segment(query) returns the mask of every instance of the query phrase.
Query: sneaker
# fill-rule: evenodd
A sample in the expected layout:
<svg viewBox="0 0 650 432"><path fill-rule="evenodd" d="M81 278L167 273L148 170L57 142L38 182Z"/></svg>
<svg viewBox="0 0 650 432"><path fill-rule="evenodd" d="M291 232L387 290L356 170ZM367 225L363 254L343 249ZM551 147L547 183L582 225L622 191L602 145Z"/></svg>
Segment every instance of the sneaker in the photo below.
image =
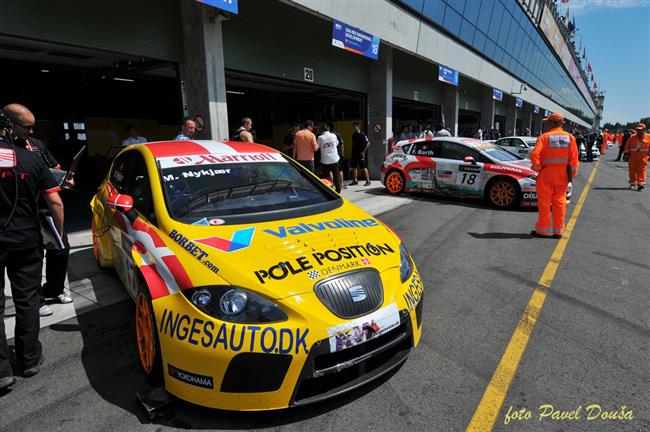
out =
<svg viewBox="0 0 650 432"><path fill-rule="evenodd" d="M73 301L71 297L69 296L64 292L56 296L57 301L63 304L67 304L72 302Z"/></svg>
<svg viewBox="0 0 650 432"><path fill-rule="evenodd" d="M347 186L345 185L344 184L341 188L342 190L347 189Z"/></svg>
<svg viewBox="0 0 650 432"><path fill-rule="evenodd" d="M13 376L6 376L8 377L4 377L0 378L0 390L3 390L12 385L16 383L16 378Z"/></svg>
<svg viewBox="0 0 650 432"><path fill-rule="evenodd" d="M636 185L631 185L630 184L629 189L634 190L638 189L637 188Z"/></svg>
<svg viewBox="0 0 650 432"><path fill-rule="evenodd" d="M641 191L645 189L645 185L639 185L637 189L637 191Z"/></svg>
<svg viewBox="0 0 650 432"><path fill-rule="evenodd" d="M354 180L350 183L348 184L351 185L349 186L358 185L358 181Z"/></svg>
<svg viewBox="0 0 650 432"><path fill-rule="evenodd" d="M39 315L40 317L44 317L49 316L53 314L53 312L49 306L45 304L39 308Z"/></svg>
<svg viewBox="0 0 650 432"><path fill-rule="evenodd" d="M366 181L364 184L364 186L368 186L372 184L371 183L370 181Z"/></svg>
<svg viewBox="0 0 650 432"><path fill-rule="evenodd" d="M41 365L43 364L44 360L44 354L41 354L41 356L36 366L26 369L24 369L23 374L24 377L31 377L39 373L41 369Z"/></svg>

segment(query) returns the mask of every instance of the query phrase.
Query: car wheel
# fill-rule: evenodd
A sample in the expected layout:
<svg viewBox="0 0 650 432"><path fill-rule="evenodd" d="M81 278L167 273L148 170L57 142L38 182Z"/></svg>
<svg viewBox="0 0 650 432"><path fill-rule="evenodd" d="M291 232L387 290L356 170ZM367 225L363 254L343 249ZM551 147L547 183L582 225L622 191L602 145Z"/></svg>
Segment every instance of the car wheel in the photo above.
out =
<svg viewBox="0 0 650 432"><path fill-rule="evenodd" d="M387 174L385 180L385 184L387 191L391 194L397 195L403 192L405 187L405 180L403 175L400 171L393 170Z"/></svg>
<svg viewBox="0 0 650 432"><path fill-rule="evenodd" d="M102 234L98 234L95 219L93 216L91 230L92 230L93 252L95 259L97 263L100 268L106 268L110 267L110 261L106 259L104 254L102 250L101 241Z"/></svg>
<svg viewBox="0 0 650 432"><path fill-rule="evenodd" d="M153 383L159 383L163 381L162 366L162 358L155 320L150 295L143 286L144 282L140 280L140 286L136 300L135 322L136 332L136 339L140 363L143 370L148 379Z"/></svg>
<svg viewBox="0 0 650 432"><path fill-rule="evenodd" d="M490 185L488 192L488 197L490 201L495 207L506 208L512 207L518 203L519 199L519 188L513 180L507 179L498 179Z"/></svg>

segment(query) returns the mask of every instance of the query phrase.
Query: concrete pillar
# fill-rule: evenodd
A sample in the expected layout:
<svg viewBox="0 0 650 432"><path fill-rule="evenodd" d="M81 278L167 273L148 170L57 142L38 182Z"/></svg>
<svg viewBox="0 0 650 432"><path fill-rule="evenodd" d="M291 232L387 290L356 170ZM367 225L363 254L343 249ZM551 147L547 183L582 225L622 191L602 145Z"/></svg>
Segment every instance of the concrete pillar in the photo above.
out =
<svg viewBox="0 0 650 432"><path fill-rule="evenodd" d="M540 112L537 116L536 120L536 126L537 134L538 136L545 132L543 128L544 124L543 122L544 116L544 111L540 108Z"/></svg>
<svg viewBox="0 0 650 432"><path fill-rule="evenodd" d="M458 122L459 114L458 116L459 104L459 91L458 87L450 85L445 85L443 92L443 105L442 110L445 120L445 126L451 129L453 136L458 136Z"/></svg>
<svg viewBox="0 0 650 432"><path fill-rule="evenodd" d="M387 152L386 145L388 138L392 137L393 75L393 52L391 47L381 45L379 59L371 63L367 109L368 109L368 136L370 143L367 159L369 172L371 179L379 179L380 170Z"/></svg>
<svg viewBox="0 0 650 432"><path fill-rule="evenodd" d="M189 117L201 116L205 121L204 131L195 135L196 139L223 139L229 137L224 64L222 30L222 24L223 16L215 9L190 0L181 0L181 10L185 60L180 65L180 76L186 113Z"/></svg>
<svg viewBox="0 0 650 432"><path fill-rule="evenodd" d="M533 114L532 109L533 109L532 105L529 104L524 102L524 105L522 109L522 132L527 128L532 131L532 124Z"/></svg>
<svg viewBox="0 0 650 432"><path fill-rule="evenodd" d="M515 104L515 97L504 95L504 102L507 104L506 115L505 132L507 136L511 130L513 136L517 135L515 128L519 110Z"/></svg>
<svg viewBox="0 0 650 432"><path fill-rule="evenodd" d="M493 88L489 87L483 86L482 104L481 121L481 127L490 129L494 127L495 102L493 98Z"/></svg>

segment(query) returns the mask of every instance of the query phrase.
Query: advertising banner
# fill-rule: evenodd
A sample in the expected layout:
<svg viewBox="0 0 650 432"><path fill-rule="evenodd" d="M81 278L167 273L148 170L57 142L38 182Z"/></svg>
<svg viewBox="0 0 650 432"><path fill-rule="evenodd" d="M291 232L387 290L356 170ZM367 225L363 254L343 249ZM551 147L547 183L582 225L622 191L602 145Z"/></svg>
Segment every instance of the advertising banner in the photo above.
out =
<svg viewBox="0 0 650 432"><path fill-rule="evenodd" d="M196 0L203 3L211 6L234 14L238 14L238 0Z"/></svg>
<svg viewBox="0 0 650 432"><path fill-rule="evenodd" d="M332 45L339 48L376 60L378 59L380 41L379 37L367 33L357 28L335 20L333 23L332 40Z"/></svg>
<svg viewBox="0 0 650 432"><path fill-rule="evenodd" d="M439 64L439 73L438 80L455 86L459 86L459 75L458 71Z"/></svg>

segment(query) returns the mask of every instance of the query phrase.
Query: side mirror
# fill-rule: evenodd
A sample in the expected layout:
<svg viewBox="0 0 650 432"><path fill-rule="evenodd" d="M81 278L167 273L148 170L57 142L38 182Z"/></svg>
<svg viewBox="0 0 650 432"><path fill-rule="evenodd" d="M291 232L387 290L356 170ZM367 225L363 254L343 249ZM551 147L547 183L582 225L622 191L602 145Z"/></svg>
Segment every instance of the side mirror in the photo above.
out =
<svg viewBox="0 0 650 432"><path fill-rule="evenodd" d="M475 158L472 156L465 156L464 158L464 162L466 163L470 163L475 164L476 162Z"/></svg>
<svg viewBox="0 0 650 432"><path fill-rule="evenodd" d="M107 198L107 205L112 207L123 213L127 213L132 210L133 206L133 198L129 195L113 193Z"/></svg>

